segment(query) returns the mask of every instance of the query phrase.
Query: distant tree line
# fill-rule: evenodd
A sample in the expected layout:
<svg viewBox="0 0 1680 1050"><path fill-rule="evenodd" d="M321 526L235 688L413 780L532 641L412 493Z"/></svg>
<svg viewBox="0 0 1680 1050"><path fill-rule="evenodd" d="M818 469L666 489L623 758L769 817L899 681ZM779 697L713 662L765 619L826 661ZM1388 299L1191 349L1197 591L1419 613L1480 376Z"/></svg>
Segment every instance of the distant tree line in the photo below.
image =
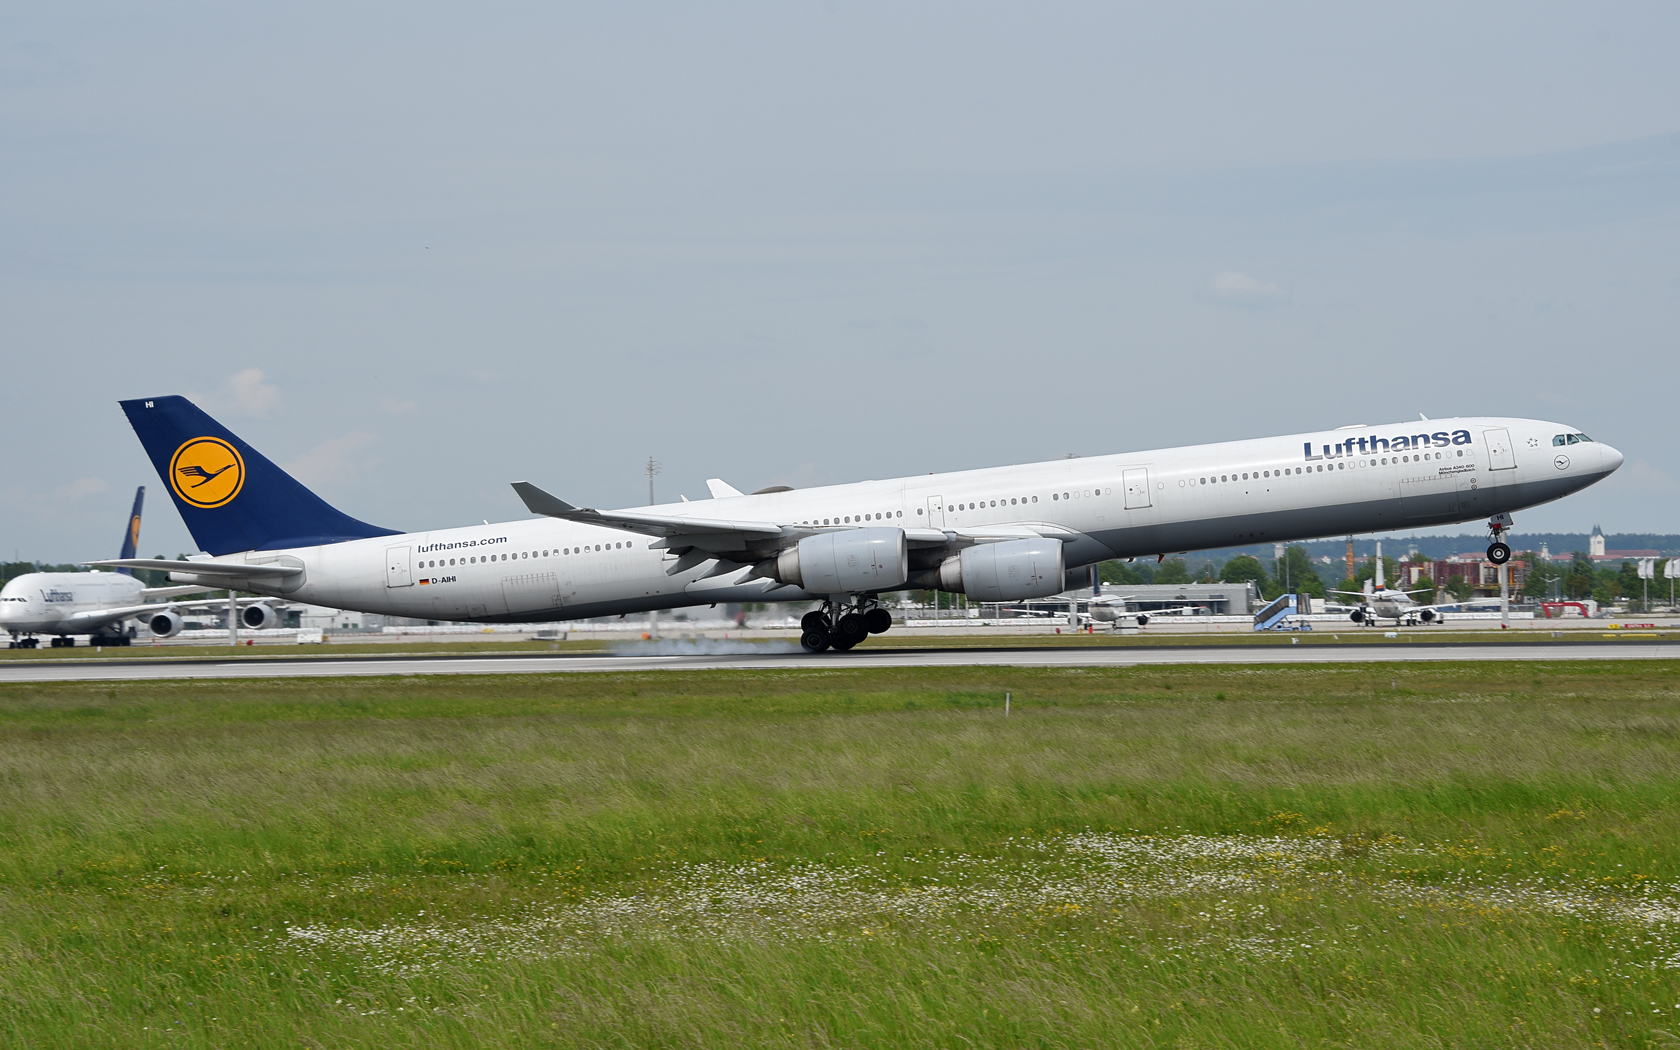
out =
<svg viewBox="0 0 1680 1050"><path fill-rule="evenodd" d="M1156 562L1107 561L1100 565L1100 579L1105 584L1124 585L1211 583L1255 583L1262 597L1270 601L1288 590L1323 598L1326 592L1325 585L1304 548L1300 546L1286 547L1283 557L1270 560L1270 567L1252 555L1237 555L1220 564L1207 559L1193 568L1183 559L1175 557Z"/></svg>

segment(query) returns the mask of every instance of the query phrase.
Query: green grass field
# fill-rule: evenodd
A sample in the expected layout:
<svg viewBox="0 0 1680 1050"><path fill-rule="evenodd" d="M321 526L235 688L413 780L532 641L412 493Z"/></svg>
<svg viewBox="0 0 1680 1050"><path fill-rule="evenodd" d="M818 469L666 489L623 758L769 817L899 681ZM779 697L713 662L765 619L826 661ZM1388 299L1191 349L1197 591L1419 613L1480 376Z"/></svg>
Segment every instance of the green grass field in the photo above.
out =
<svg viewBox="0 0 1680 1050"><path fill-rule="evenodd" d="M804 670L442 678L0 686L0 1043L20 1047L769 1046L1193 1047L1677 1046L1680 1027L1680 663L1565 663L1101 670Z"/></svg>

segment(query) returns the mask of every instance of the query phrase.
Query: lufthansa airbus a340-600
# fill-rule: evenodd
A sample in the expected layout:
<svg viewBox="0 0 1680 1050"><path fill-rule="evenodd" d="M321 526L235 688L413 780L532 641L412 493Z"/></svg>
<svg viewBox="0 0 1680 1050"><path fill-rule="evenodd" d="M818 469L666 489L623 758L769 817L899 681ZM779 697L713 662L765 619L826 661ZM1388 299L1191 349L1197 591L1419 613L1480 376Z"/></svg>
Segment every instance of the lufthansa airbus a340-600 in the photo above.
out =
<svg viewBox="0 0 1680 1050"><path fill-rule="evenodd" d="M558 621L727 602L821 602L802 622L806 650L845 650L892 625L880 595L913 587L960 592L981 603L1017 601L1060 594L1068 572L1105 560L1488 519L1491 561L1505 562L1511 513L1569 495L1609 475L1624 461L1620 452L1565 425L1529 419L1487 417L1402 423L794 490L779 486L741 495L719 481L710 500L634 509L598 510L574 506L525 481L512 486L537 519L404 533L355 520L329 505L184 398L171 396L120 403L203 553L188 563L129 558L95 564L164 569L177 581L362 611L438 620L492 623Z"/></svg>

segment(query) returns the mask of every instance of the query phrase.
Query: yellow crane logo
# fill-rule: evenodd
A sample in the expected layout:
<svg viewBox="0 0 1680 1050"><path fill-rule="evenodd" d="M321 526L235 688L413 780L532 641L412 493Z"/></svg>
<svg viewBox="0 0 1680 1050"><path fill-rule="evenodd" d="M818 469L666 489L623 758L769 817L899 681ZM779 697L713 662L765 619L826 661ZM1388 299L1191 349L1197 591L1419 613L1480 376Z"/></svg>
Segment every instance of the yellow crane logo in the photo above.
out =
<svg viewBox="0 0 1680 1050"><path fill-rule="evenodd" d="M183 443L172 456L168 475L172 489L179 498L191 506L207 509L223 506L237 496L243 485L245 469L242 457L230 443L215 437L198 437Z"/></svg>

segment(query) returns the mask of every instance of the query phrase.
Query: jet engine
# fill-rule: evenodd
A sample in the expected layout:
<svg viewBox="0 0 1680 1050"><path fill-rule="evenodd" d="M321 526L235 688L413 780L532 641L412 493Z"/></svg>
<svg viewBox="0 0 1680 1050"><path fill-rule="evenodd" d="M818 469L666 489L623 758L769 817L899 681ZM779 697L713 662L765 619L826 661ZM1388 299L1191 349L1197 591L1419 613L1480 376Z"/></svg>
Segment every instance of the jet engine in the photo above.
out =
<svg viewBox="0 0 1680 1050"><path fill-rule="evenodd" d="M148 625L154 636L161 638L169 638L178 634L183 628L184 622L181 616L173 610L166 610L155 614L148 619Z"/></svg>
<svg viewBox="0 0 1680 1050"><path fill-rule="evenodd" d="M843 594L889 590L902 586L908 578L909 562L905 532L898 528L879 527L858 529L809 537L781 553L769 567L771 576L780 582L797 586L811 594Z"/></svg>
<svg viewBox="0 0 1680 1050"><path fill-rule="evenodd" d="M1365 614L1363 609L1354 609L1349 616L1350 620L1355 623L1363 623L1365 619Z"/></svg>
<svg viewBox="0 0 1680 1050"><path fill-rule="evenodd" d="M1437 617L1436 610L1426 609L1420 613L1420 618L1424 624L1432 623Z"/></svg>
<svg viewBox="0 0 1680 1050"><path fill-rule="evenodd" d="M936 570L922 575L917 582L940 590L965 593L969 598L984 602L1012 601L1052 596L1064 590L1064 551L1060 541L1044 539L1024 539L976 545L966 548L957 556L945 559Z"/></svg>
<svg viewBox="0 0 1680 1050"><path fill-rule="evenodd" d="M246 606L240 613L240 623L246 628L254 630L270 629L276 626L279 618L273 607L259 602Z"/></svg>

